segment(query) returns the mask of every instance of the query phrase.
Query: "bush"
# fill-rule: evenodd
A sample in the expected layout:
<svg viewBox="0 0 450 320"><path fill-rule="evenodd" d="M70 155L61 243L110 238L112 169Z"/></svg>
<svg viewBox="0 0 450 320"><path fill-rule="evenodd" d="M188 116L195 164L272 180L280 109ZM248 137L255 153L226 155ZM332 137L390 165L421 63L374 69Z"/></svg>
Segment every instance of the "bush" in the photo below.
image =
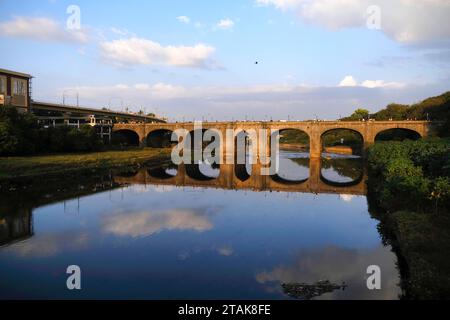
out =
<svg viewBox="0 0 450 320"><path fill-rule="evenodd" d="M437 211L441 208L446 211L449 204L450 192L450 177L449 173L450 161L450 144L445 140L436 139L432 140L409 141L401 143L395 142L382 143L376 144L369 149L368 161L369 165L369 187L379 201L379 205L384 209L390 211L409 209L417 211Z"/></svg>
<svg viewBox="0 0 450 320"><path fill-rule="evenodd" d="M48 128L38 127L37 120L32 114L21 114L13 107L10 106L0 107L0 156L27 155L38 153L79 152L100 150L102 143L100 137L96 134L95 129L87 125L77 128L65 126Z"/></svg>

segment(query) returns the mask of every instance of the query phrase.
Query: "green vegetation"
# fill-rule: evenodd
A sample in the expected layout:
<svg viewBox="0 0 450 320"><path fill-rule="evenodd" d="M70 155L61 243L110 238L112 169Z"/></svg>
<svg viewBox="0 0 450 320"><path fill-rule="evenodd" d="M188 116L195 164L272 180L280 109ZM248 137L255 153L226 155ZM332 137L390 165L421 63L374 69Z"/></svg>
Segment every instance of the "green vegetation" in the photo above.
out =
<svg viewBox="0 0 450 320"><path fill-rule="evenodd" d="M71 127L64 126L53 128L45 128L38 126L37 120L33 115L26 113L19 113L16 108L10 106L0 107L0 156L17 155L27 155L41 153L72 152L95 151L102 148L102 142L96 133L94 128L88 126L84 126L79 129Z"/></svg>
<svg viewBox="0 0 450 320"><path fill-rule="evenodd" d="M341 146L348 146L357 151L357 150L361 151L363 146L362 147L363 142L362 138L358 132L352 130L344 129L335 129L337 130L332 130L325 133L322 137L322 142L324 147Z"/></svg>
<svg viewBox="0 0 450 320"><path fill-rule="evenodd" d="M450 140L436 139L400 142L388 142L378 143L369 149L368 159L369 171L369 202L372 214L381 221L379 228L386 242L392 245L399 258L399 266L402 277L402 286L405 293L404 298L426 299L437 298L450 298L450 292L450 229Z"/></svg>
<svg viewBox="0 0 450 320"><path fill-rule="evenodd" d="M450 207L450 144L448 140L436 139L434 140L426 140L382 143L378 143L369 149L368 160L371 177L376 177L372 188L379 200L378 204L381 208L391 211L406 209L422 212L438 212Z"/></svg>
<svg viewBox="0 0 450 320"><path fill-rule="evenodd" d="M283 130L280 135L280 143L283 144L294 144L309 145L309 136L304 132L299 130L289 129L287 130Z"/></svg>
<svg viewBox="0 0 450 320"><path fill-rule="evenodd" d="M354 181L356 181L362 177L363 173L363 163L361 159L357 158L329 158L331 159L321 158L321 169L327 169L331 168L336 171L339 175L350 178Z"/></svg>
<svg viewBox="0 0 450 320"><path fill-rule="evenodd" d="M444 121L444 125L440 128L439 133L440 136L450 136L450 91L438 96L429 98L417 103L410 105L406 105L394 103L390 104L385 108L375 113L370 115L370 119L374 119L379 121L396 120L425 120ZM350 117L342 118L341 121L350 121L366 119L369 117L367 109L357 109Z"/></svg>
<svg viewBox="0 0 450 320"><path fill-rule="evenodd" d="M84 170L90 170L137 165L148 162L163 161L170 156L168 149L148 149L139 149L124 151L111 151L82 154L74 154L54 155L26 157L6 157L0 158L0 180L7 180L33 176L55 174L83 169Z"/></svg>
<svg viewBox="0 0 450 320"><path fill-rule="evenodd" d="M367 120L369 117L369 112L368 110L359 108L360 109L355 110L353 114L349 117L347 117L341 120L348 121L354 121Z"/></svg>
<svg viewBox="0 0 450 320"><path fill-rule="evenodd" d="M362 140L358 132L346 129L336 129L328 132L323 135L323 144L325 147L338 146L348 146L356 148L362 148ZM309 146L309 136L305 133L299 130L290 129L281 131L280 144L283 144Z"/></svg>

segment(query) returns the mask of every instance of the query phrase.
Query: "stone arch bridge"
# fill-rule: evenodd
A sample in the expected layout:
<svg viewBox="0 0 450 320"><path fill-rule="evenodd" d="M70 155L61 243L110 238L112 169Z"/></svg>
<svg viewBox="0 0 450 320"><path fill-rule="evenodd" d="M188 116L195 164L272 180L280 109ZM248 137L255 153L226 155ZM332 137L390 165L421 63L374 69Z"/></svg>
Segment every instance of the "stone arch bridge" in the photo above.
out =
<svg viewBox="0 0 450 320"><path fill-rule="evenodd" d="M401 129L417 133L420 137L424 137L428 135L432 126L431 122L425 121L293 121L285 122L281 121L261 122L202 122L202 129L214 129L220 131L225 138L227 129L231 129L238 133L242 131L255 130L259 133L259 129L268 129L270 136L270 130L279 132L290 129L298 130L302 131L308 135L310 140L310 157L315 158L320 157L322 152L322 136L326 133L338 129L347 129L358 133L364 143L364 149L374 143L377 135L388 130L395 129ZM113 132L127 132L136 136L140 145L146 145L148 137L157 132L163 132L170 133L177 129L184 129L192 132L196 127L194 123L189 122L187 123L163 123L115 124L113 128Z"/></svg>

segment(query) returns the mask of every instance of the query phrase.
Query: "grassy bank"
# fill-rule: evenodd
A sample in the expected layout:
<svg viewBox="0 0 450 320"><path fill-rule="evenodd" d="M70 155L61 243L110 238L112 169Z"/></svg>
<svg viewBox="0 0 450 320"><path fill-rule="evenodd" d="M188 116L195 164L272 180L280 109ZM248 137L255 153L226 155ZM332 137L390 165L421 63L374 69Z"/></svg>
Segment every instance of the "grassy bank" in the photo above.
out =
<svg viewBox="0 0 450 320"><path fill-rule="evenodd" d="M62 173L70 171L111 168L125 166L131 166L149 162L157 163L168 159L170 155L170 149L147 149L133 149L122 151L109 151L88 153L72 154L64 154L22 157L0 157L0 180L8 180L20 178Z"/></svg>
<svg viewBox="0 0 450 320"><path fill-rule="evenodd" d="M403 298L418 299L433 299L450 298L450 235L450 141L441 139L410 142L393 142L377 144L370 149L368 157L369 171L369 179L368 183L370 211L380 222L379 229L385 241L392 246L398 257L404 295Z"/></svg>

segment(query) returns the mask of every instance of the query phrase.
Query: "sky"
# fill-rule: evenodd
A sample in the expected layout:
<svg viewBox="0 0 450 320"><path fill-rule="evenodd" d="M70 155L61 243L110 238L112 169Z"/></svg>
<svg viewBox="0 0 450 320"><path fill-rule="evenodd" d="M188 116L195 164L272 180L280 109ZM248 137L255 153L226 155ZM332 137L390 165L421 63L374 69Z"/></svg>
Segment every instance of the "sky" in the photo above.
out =
<svg viewBox="0 0 450 320"><path fill-rule="evenodd" d="M334 119L349 114L358 107L374 112L393 102L410 104L450 90L450 0L241 0L225 1L185 0L145 1L134 0L122 1L0 0L0 67L33 74L33 100L61 103L64 95L67 104L75 104L78 94L80 106L107 107L119 111L123 110L152 112L174 121L193 120L279 120Z"/></svg>

